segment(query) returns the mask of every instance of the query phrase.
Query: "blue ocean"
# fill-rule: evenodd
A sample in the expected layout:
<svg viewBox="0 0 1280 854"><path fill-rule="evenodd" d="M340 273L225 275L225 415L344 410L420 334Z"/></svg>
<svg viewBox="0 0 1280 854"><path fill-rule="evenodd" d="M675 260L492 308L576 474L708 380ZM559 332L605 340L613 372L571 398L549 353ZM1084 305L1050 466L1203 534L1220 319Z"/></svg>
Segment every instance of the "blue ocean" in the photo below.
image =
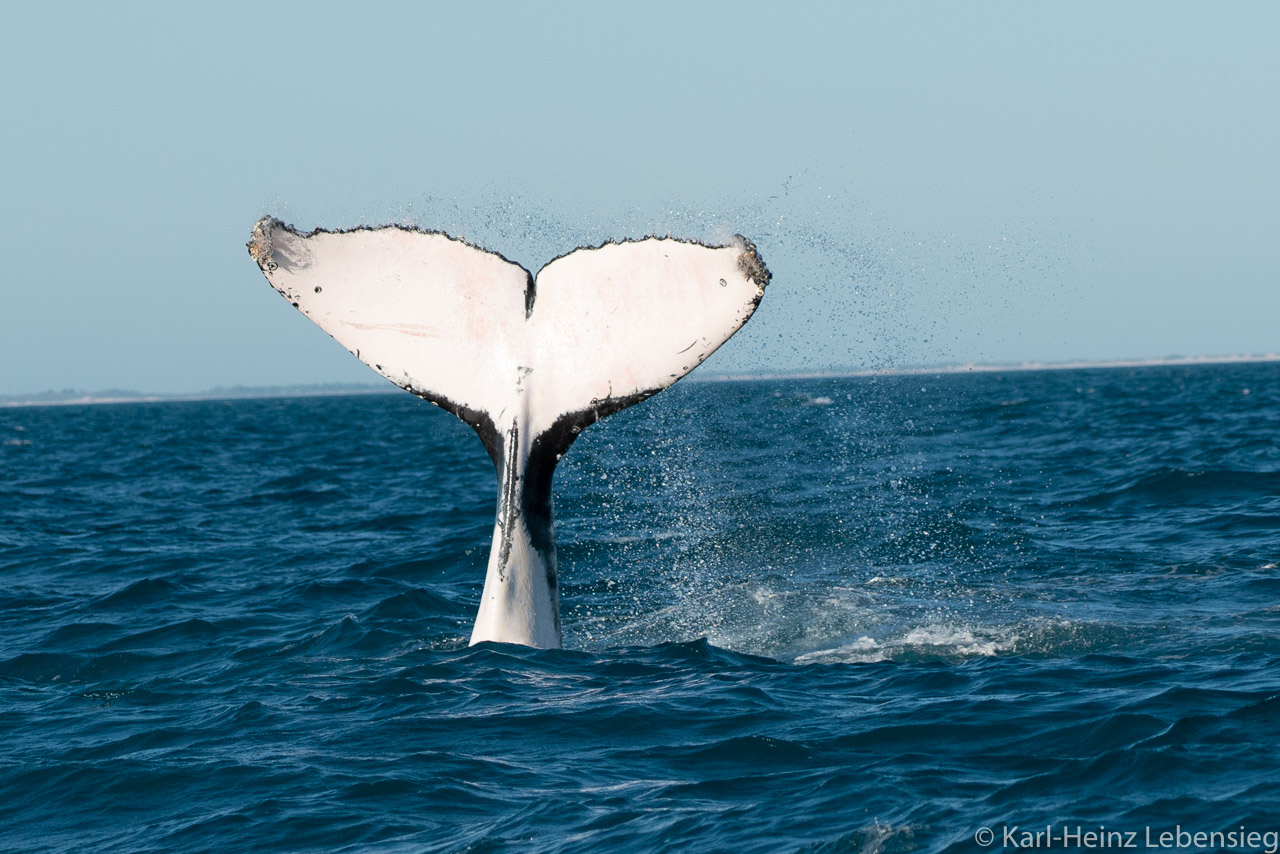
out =
<svg viewBox="0 0 1280 854"><path fill-rule="evenodd" d="M461 421L405 393L0 409L0 850L8 852L936 852L1089 847L1276 852L1280 824L1280 363L682 383L585 431L559 466L555 488L565 650L467 644L492 535L497 480L479 440Z"/></svg>

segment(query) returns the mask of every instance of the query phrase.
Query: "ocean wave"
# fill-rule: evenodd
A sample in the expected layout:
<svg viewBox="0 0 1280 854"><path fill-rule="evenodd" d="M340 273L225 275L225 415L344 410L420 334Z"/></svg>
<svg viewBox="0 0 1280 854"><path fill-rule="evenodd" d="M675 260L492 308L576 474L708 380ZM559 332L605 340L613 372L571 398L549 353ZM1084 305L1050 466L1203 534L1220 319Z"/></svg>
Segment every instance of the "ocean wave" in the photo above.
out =
<svg viewBox="0 0 1280 854"><path fill-rule="evenodd" d="M1280 512L1274 425L1280 364L1109 371L856 378L681 386L583 432L556 476L565 651L467 643L481 592L493 522L492 464L464 424L408 396L23 409L25 446L6 448L0 482L0 736L0 849L20 851L653 851L947 851L970 847L978 825L1074 819L1094 825L1260 822L1275 811L1280 680Z"/></svg>

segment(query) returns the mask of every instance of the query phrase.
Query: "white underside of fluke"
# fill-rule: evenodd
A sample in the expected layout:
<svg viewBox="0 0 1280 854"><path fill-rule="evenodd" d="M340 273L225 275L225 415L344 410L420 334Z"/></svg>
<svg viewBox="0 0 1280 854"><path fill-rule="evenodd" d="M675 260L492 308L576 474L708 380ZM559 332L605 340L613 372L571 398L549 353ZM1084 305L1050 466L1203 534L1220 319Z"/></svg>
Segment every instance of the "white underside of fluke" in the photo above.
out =
<svg viewBox="0 0 1280 854"><path fill-rule="evenodd" d="M299 310L387 379L457 414L479 432L498 469L500 488L493 547L472 642L495 640L549 648L561 644L549 481L556 461L584 426L662 390L702 362L751 316L770 277L753 246L742 238L719 248L662 237L576 250L549 263L536 277L502 257L441 234L396 227L303 234L266 217L255 226L248 250L274 287Z"/></svg>

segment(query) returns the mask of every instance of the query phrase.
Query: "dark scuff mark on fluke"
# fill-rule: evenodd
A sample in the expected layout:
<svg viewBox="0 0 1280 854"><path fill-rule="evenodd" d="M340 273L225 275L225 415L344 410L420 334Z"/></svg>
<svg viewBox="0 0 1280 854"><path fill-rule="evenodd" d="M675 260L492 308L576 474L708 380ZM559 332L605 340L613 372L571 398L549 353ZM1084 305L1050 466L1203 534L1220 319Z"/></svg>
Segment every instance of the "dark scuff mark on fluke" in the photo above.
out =
<svg viewBox="0 0 1280 854"><path fill-rule="evenodd" d="M498 511L499 528L501 540L498 561L499 580L505 581L505 568L509 560L516 523L521 515L521 501L519 463L519 428L517 422L513 420L511 427L507 434L505 462L502 475L502 489L500 496Z"/></svg>
<svg viewBox="0 0 1280 854"><path fill-rule="evenodd" d="M532 316L536 297L536 281L534 276L527 270L525 270L527 279L525 294L525 303L526 321Z"/></svg>

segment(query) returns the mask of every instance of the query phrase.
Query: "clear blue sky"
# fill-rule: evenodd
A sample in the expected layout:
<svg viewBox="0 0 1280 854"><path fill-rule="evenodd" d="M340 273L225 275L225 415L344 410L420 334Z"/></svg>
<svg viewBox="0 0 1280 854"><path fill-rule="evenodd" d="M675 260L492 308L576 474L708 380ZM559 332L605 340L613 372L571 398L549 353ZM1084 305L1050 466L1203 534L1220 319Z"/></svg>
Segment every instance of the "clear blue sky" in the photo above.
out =
<svg viewBox="0 0 1280 854"><path fill-rule="evenodd" d="M650 232L711 236L738 230L756 239L775 279L759 314L707 367L716 372L993 361L1203 355L1280 351L1280 109L1280 3L594 4L562 4L296 4L10 4L0 34L0 395L61 388L193 391L220 385L374 380L375 376L272 292L243 248L253 221L270 212L299 227L410 222L476 239L534 269L576 244Z"/></svg>

